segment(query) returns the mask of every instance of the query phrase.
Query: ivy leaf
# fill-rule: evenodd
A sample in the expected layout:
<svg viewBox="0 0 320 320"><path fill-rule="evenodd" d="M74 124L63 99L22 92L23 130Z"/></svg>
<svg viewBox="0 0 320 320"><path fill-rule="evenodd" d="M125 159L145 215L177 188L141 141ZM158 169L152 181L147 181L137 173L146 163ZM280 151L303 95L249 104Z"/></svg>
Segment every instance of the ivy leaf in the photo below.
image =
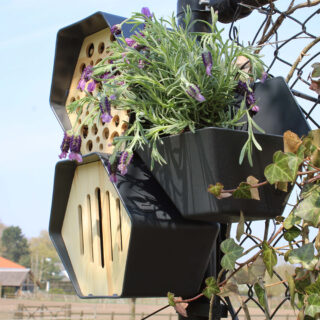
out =
<svg viewBox="0 0 320 320"><path fill-rule="evenodd" d="M233 197L236 199L252 199L251 193L250 188L251 190L250 184L249 184L245 182L241 182L239 186L237 188L233 193Z"/></svg>
<svg viewBox="0 0 320 320"><path fill-rule="evenodd" d="M320 192L319 188L317 188L312 191L309 195L309 196L302 200L296 209L295 214L299 217L310 223L315 227L319 224L320 212Z"/></svg>
<svg viewBox="0 0 320 320"><path fill-rule="evenodd" d="M187 319L188 315L186 310L189 304L185 302L180 302L183 300L182 297L177 297L175 298L174 299L174 304L175 302L174 308L176 311L178 313Z"/></svg>
<svg viewBox="0 0 320 320"><path fill-rule="evenodd" d="M320 276L318 276L317 280L313 283L306 287L305 290L306 293L311 295L312 294L316 294L320 293Z"/></svg>
<svg viewBox="0 0 320 320"><path fill-rule="evenodd" d="M297 291L301 293L303 292L304 294L306 287L308 287L311 283L310 278L309 271L303 268L298 267L298 268L295 269L296 276L295 282L295 286ZM298 280L296 280L296 279L300 279Z"/></svg>
<svg viewBox="0 0 320 320"><path fill-rule="evenodd" d="M254 290L258 298L259 302L264 308L266 307L265 304L265 290L257 283L255 283L254 288Z"/></svg>
<svg viewBox="0 0 320 320"><path fill-rule="evenodd" d="M218 286L215 278L214 277L210 277L205 280L206 286L202 293L209 299L211 299L212 296L217 294L221 291L220 290Z"/></svg>
<svg viewBox="0 0 320 320"><path fill-rule="evenodd" d="M221 265L224 269L229 270L233 270L235 265L236 260L242 255L244 249L240 246L236 244L234 240L230 238L225 240L221 243L220 247L223 253L225 253L221 261Z"/></svg>
<svg viewBox="0 0 320 320"><path fill-rule="evenodd" d="M320 313L320 295L318 294L313 294L308 297L308 304L305 309L305 315L309 315L311 317L316 317L314 316L318 313Z"/></svg>
<svg viewBox="0 0 320 320"><path fill-rule="evenodd" d="M240 242L240 239L244 232L244 221L245 223L244 215L241 209L240 211L240 215L239 222L237 226L236 238L238 242L239 240Z"/></svg>
<svg viewBox="0 0 320 320"><path fill-rule="evenodd" d="M169 305L174 307L175 306L175 302L174 300L175 298L173 293L169 292L167 294L168 299L168 303Z"/></svg>
<svg viewBox="0 0 320 320"><path fill-rule="evenodd" d="M292 241L296 238L301 234L301 230L295 226L293 226L293 227L289 229L289 230L284 233L284 238L288 241Z"/></svg>
<svg viewBox="0 0 320 320"><path fill-rule="evenodd" d="M292 131L288 130L283 134L284 150L285 153L289 152L296 153L297 153L298 149L302 143L302 141L297 134L293 133Z"/></svg>
<svg viewBox="0 0 320 320"><path fill-rule="evenodd" d="M232 295L239 295L239 293L238 286L234 283L228 282L227 284L222 287L222 289L218 295L221 297L228 297Z"/></svg>
<svg viewBox="0 0 320 320"><path fill-rule="evenodd" d="M261 200L260 199L258 188L254 188L252 187L253 185L257 185L259 181L258 179L257 179L253 176L248 176L247 179L247 183L251 186L250 190L251 195L251 199L257 200Z"/></svg>
<svg viewBox="0 0 320 320"><path fill-rule="evenodd" d="M292 264L294 264L301 263L303 267L309 270L309 268L313 266L312 265L314 258L314 248L313 243L309 243L299 247L301 248L294 249L291 251L288 257L288 261Z"/></svg>
<svg viewBox="0 0 320 320"><path fill-rule="evenodd" d="M219 197L221 194L222 189L223 191L224 186L220 183L219 182L214 185L210 184L208 188L208 192L212 194L217 197Z"/></svg>
<svg viewBox="0 0 320 320"><path fill-rule="evenodd" d="M259 281L259 280L264 278L266 267L264 263L263 259L260 255L249 267L246 265L239 270L231 279L235 279L236 283L240 285L241 284L248 284L253 285Z"/></svg>
<svg viewBox="0 0 320 320"><path fill-rule="evenodd" d="M287 192L288 190L288 182L276 182L275 184L275 188L284 192Z"/></svg>
<svg viewBox="0 0 320 320"><path fill-rule="evenodd" d="M274 249L270 247L266 241L263 241L262 246L262 250L263 250L262 254L263 256L263 260L266 266L267 271L271 278L272 278L273 274L273 268L277 263L277 257Z"/></svg>
<svg viewBox="0 0 320 320"><path fill-rule="evenodd" d="M291 212L285 220L283 226L284 224L284 228L287 230L291 229L294 225L299 224L301 222L301 218L297 217L296 216L294 212L295 211L291 211Z"/></svg>
<svg viewBox="0 0 320 320"><path fill-rule="evenodd" d="M291 305L294 310L295 306L295 283L293 277L286 271L285 270L285 275L288 283L290 295L290 299Z"/></svg>
<svg viewBox="0 0 320 320"><path fill-rule="evenodd" d="M320 77L320 63L318 62L315 63L310 66L314 69L313 70L311 74L312 77L315 78Z"/></svg>
<svg viewBox="0 0 320 320"><path fill-rule="evenodd" d="M304 159L304 151L305 147L303 146L301 146L298 151L297 154L291 153L287 153L288 159L288 165L291 170L291 173L295 180L298 170L300 166Z"/></svg>
<svg viewBox="0 0 320 320"><path fill-rule="evenodd" d="M295 179L295 175L292 170L289 166L289 156L281 151L278 151L274 154L273 159L273 163L267 166L264 171L264 174L266 178L270 184L274 184L276 182L293 182ZM290 162L293 162L292 158Z"/></svg>

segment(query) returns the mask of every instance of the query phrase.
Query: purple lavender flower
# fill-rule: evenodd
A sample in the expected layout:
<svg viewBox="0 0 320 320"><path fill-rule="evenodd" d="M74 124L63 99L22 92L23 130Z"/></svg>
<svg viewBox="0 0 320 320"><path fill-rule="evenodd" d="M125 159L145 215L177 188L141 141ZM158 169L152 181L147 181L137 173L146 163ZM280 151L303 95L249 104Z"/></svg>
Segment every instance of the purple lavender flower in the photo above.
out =
<svg viewBox="0 0 320 320"><path fill-rule="evenodd" d="M141 13L146 16L146 17L151 19L153 15L151 13L149 8L148 7L144 7L141 9Z"/></svg>
<svg viewBox="0 0 320 320"><path fill-rule="evenodd" d="M85 68L82 74L85 81L88 82L91 78L93 71L93 67L90 65L89 65L86 67Z"/></svg>
<svg viewBox="0 0 320 320"><path fill-rule="evenodd" d="M263 72L260 82L261 80L261 83L263 83L267 80L268 76L268 73L267 72Z"/></svg>
<svg viewBox="0 0 320 320"><path fill-rule="evenodd" d="M237 92L242 95L245 95L248 91L248 87L246 83L247 82L244 82L240 80L239 79L238 84L236 88L236 92Z"/></svg>
<svg viewBox="0 0 320 320"><path fill-rule="evenodd" d="M83 78L81 78L78 84L77 89L80 89L82 92L85 88L86 82Z"/></svg>
<svg viewBox="0 0 320 320"><path fill-rule="evenodd" d="M255 96L254 98L254 94L255 93L251 92L246 96L246 102L248 106L249 106L253 105L256 101Z"/></svg>
<svg viewBox="0 0 320 320"><path fill-rule="evenodd" d="M109 174L110 181L114 183L118 182L117 181L116 171L117 167L116 168L117 163L116 161L112 164L111 165L109 161L108 160L107 166Z"/></svg>
<svg viewBox="0 0 320 320"><path fill-rule="evenodd" d="M101 113L101 119L103 123L109 123L113 117L111 115L111 108L110 103L107 96L106 96L104 100L104 105L100 102L99 106Z"/></svg>
<svg viewBox="0 0 320 320"><path fill-rule="evenodd" d="M64 131L64 135L62 143L60 147L61 151L61 154L59 156L60 159L66 158L68 152L70 147L70 139L71 137L65 132Z"/></svg>
<svg viewBox="0 0 320 320"><path fill-rule="evenodd" d="M117 25L113 25L111 28L111 32L113 35L117 35L121 34L121 25L119 24L115 24Z"/></svg>
<svg viewBox="0 0 320 320"><path fill-rule="evenodd" d="M111 94L113 95L110 95L109 99L112 100L116 100L116 98L117 98L115 94Z"/></svg>
<svg viewBox="0 0 320 320"><path fill-rule="evenodd" d="M126 42L129 47L133 47L136 43L136 41L130 38L125 38L125 40Z"/></svg>
<svg viewBox="0 0 320 320"><path fill-rule="evenodd" d="M204 96L201 93L199 88L195 85L191 84L186 91L187 94L193 98L200 102L202 102L206 100Z"/></svg>
<svg viewBox="0 0 320 320"><path fill-rule="evenodd" d="M82 162L82 157L80 152L81 146L81 136L76 136L72 135L70 139L70 150L69 159L71 160L75 160L80 163Z"/></svg>
<svg viewBox="0 0 320 320"><path fill-rule="evenodd" d="M125 175L127 173L128 169L129 168L127 168L131 161L133 156L133 154L132 153L129 157L129 153L126 151L124 151L121 155L119 160L118 167L117 167L121 174L121 175Z"/></svg>
<svg viewBox="0 0 320 320"><path fill-rule="evenodd" d="M91 81L91 83L90 81L87 87L88 92L93 92L95 90L96 86L96 82L95 81Z"/></svg>
<svg viewBox="0 0 320 320"><path fill-rule="evenodd" d="M211 76L211 71L213 64L212 60L212 56L211 52L205 52L203 53L202 54L202 58L204 65L206 69L206 74L209 76Z"/></svg>
<svg viewBox="0 0 320 320"><path fill-rule="evenodd" d="M260 109L258 105L254 105L251 110L253 113L254 114L258 113Z"/></svg>

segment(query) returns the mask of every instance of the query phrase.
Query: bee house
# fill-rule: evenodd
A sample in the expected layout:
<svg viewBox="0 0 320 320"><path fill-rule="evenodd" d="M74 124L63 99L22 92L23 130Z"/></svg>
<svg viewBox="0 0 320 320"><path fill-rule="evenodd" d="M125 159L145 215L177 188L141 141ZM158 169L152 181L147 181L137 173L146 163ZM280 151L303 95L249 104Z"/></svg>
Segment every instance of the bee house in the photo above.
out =
<svg viewBox="0 0 320 320"><path fill-rule="evenodd" d="M78 84L84 69L89 65L94 66L106 58L110 52L110 43L116 40L109 29L115 24L121 23L124 19L120 17L100 12L98 12L93 15L68 27L62 29L58 32L51 92L50 99L50 104L64 130L68 130L75 126L79 130L82 140L81 153L84 155L93 152L112 153L113 149L112 143L114 138L123 134L127 127L129 118L126 110L117 110L111 105L111 114L113 118L110 123L103 123L98 116L90 128L84 123L91 110L90 106L86 105L72 114L68 114L67 109L67 105L86 96L85 92L78 88ZM123 33L129 35L128 29L124 27ZM92 93L94 97L97 93L97 87ZM87 86L94 80L90 80L85 87L87 90Z"/></svg>
<svg viewBox="0 0 320 320"><path fill-rule="evenodd" d="M70 161L59 162L56 167L53 198L49 230L52 239L78 295L82 297L139 297L166 296L168 291L186 297L198 294L219 229L219 225L214 223L191 222L184 220L138 156L134 157L125 177L119 175L117 184L110 181L107 165L107 158L99 153L85 156L82 164Z"/></svg>

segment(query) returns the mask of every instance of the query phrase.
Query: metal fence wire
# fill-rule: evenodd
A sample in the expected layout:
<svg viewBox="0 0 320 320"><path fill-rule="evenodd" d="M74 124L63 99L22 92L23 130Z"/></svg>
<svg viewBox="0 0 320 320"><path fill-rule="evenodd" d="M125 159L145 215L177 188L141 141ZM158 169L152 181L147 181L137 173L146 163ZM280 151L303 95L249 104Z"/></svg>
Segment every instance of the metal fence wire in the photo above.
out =
<svg viewBox="0 0 320 320"><path fill-rule="evenodd" d="M312 129L320 128L320 96L310 89L310 75L313 63L320 62L320 30L319 26L320 6L320 1L311 0L299 1L283 1L269 1L269 5L258 7L242 3L239 3L229 30L229 38L240 44L252 45L261 54L266 65L266 70L270 76L283 76L301 108ZM286 306L290 309L288 301L290 299L288 287L284 281L281 285L283 287L282 294L271 309L270 314L270 319L277 319L280 315L279 310ZM256 235L253 231L260 230L256 226L257 222L247 222L246 227L246 235L241 244L248 246L258 244L252 235ZM257 307L265 314L265 310L254 294L253 286L247 285L244 303ZM236 307L228 302L228 308L232 319L239 319L239 315L242 310L242 306ZM251 16L238 20L241 16L242 7L252 10ZM282 278L279 272L275 272L276 281L282 282ZM271 233L276 227L270 226ZM259 1L255 2L259 6ZM252 30L252 35L248 30Z"/></svg>

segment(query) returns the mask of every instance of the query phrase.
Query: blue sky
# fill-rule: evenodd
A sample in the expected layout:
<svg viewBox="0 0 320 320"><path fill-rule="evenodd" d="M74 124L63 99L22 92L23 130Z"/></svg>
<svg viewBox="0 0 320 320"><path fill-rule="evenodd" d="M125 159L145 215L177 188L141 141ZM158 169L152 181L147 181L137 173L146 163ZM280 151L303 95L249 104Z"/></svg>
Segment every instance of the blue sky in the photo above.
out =
<svg viewBox="0 0 320 320"><path fill-rule="evenodd" d="M114 1L106 0L102 1L94 0L87 1L79 0L52 1L44 0L1 0L0 5L0 59L1 63L0 107L2 119L0 138L1 149L0 166L0 221L7 225L19 225L27 237L37 236L42 229L47 229L50 212L54 170L58 157L63 132L49 106L49 97L54 57L56 36L58 30L88 16L97 11L103 11L118 15L129 16L132 11L139 11L144 6L148 6L158 16L169 16L176 8L176 0L148 1ZM245 34L250 33L256 19L254 15L245 22L241 22L240 31Z"/></svg>

